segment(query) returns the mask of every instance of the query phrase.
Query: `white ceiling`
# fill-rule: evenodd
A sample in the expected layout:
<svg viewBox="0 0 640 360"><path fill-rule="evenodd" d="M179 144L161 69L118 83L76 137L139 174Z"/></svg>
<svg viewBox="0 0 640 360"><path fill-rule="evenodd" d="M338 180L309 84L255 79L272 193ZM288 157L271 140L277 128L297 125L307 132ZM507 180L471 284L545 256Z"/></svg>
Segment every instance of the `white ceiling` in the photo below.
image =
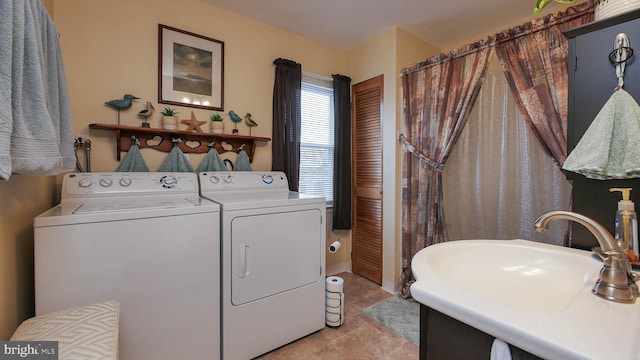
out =
<svg viewBox="0 0 640 360"><path fill-rule="evenodd" d="M202 1L276 27L347 51L393 27L397 26L440 49L478 40L496 30L505 30L501 26L505 24L520 24L532 15L536 0L200 0ZM564 9L554 2L546 7L557 12Z"/></svg>

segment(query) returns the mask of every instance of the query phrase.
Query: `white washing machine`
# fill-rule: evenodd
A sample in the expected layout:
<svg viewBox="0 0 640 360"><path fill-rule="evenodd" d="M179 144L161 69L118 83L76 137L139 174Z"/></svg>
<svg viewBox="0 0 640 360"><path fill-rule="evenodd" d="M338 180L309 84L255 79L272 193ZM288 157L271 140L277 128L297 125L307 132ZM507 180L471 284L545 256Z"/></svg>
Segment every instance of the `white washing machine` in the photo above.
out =
<svg viewBox="0 0 640 360"><path fill-rule="evenodd" d="M326 203L323 197L311 196L289 191L287 179L283 172L212 172L199 174L201 196L221 204L222 296L222 358L226 360L246 360L265 353L323 328L325 324L325 283Z"/></svg>
<svg viewBox="0 0 640 360"><path fill-rule="evenodd" d="M41 315L66 308L114 299L120 303L119 352L121 360L198 359L220 359L220 244L219 205L200 197L197 173L79 173L64 175L61 204L34 218L35 233L34 252L36 314Z"/></svg>

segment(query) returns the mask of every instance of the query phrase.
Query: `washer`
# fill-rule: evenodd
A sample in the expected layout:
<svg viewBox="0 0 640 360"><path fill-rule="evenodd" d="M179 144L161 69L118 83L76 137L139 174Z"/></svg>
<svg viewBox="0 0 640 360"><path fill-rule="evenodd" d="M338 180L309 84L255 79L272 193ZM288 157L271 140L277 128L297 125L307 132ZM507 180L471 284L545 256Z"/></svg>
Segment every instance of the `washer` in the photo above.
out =
<svg viewBox="0 0 640 360"><path fill-rule="evenodd" d="M201 196L221 204L222 312L222 358L226 360L251 359L323 328L325 324L325 283L326 203L323 197L306 195L289 191L286 175L280 172L215 172L199 174Z"/></svg>
<svg viewBox="0 0 640 360"><path fill-rule="evenodd" d="M119 341L119 358L123 360L164 359L220 359L220 244L219 205L200 197L197 173L76 173L64 175L61 204L34 218L35 235L34 251L36 315L40 315L67 308L107 300L117 300L120 304Z"/></svg>

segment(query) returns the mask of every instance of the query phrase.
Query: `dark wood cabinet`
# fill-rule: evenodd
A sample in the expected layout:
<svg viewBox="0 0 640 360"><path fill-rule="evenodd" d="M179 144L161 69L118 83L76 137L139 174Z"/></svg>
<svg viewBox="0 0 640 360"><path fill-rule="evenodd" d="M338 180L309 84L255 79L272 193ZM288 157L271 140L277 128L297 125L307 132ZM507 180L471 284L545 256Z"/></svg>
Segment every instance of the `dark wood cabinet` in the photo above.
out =
<svg viewBox="0 0 640 360"><path fill-rule="evenodd" d="M640 97L640 27L640 9L612 18L590 23L565 32L569 42L568 68L569 72L568 107L568 153L572 151L601 109L613 93L617 84L616 69L609 59L609 54L614 50L614 38L620 33L625 32L630 39L632 49L636 45L633 57L627 62L624 80L624 89L638 101ZM620 199L620 193L611 193L608 189L612 187L632 187L631 200L640 207L640 179L608 180L594 180L575 173L567 173L573 184L572 195L573 211L589 217L600 223L613 234L617 204ZM572 247L587 249L598 246L597 241L586 228L576 223L572 223Z"/></svg>
<svg viewBox="0 0 640 360"><path fill-rule="evenodd" d="M420 309L420 360L490 360L491 351L494 337L431 308L421 304ZM515 346L510 345L512 360L540 360L542 359Z"/></svg>

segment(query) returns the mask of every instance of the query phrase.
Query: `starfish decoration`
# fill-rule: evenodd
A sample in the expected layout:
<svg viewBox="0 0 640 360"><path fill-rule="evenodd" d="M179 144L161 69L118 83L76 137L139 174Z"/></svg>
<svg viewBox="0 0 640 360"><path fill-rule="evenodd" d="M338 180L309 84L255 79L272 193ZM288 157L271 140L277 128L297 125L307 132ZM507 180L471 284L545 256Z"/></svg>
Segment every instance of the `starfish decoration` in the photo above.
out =
<svg viewBox="0 0 640 360"><path fill-rule="evenodd" d="M195 115L193 111L191 113L191 119L188 120L186 119L181 120L181 123L184 124L188 125L186 131L185 129L186 132L193 131L200 133L203 133L203 131L200 127L200 125L202 125L206 123L206 121L198 121L195 117Z"/></svg>

